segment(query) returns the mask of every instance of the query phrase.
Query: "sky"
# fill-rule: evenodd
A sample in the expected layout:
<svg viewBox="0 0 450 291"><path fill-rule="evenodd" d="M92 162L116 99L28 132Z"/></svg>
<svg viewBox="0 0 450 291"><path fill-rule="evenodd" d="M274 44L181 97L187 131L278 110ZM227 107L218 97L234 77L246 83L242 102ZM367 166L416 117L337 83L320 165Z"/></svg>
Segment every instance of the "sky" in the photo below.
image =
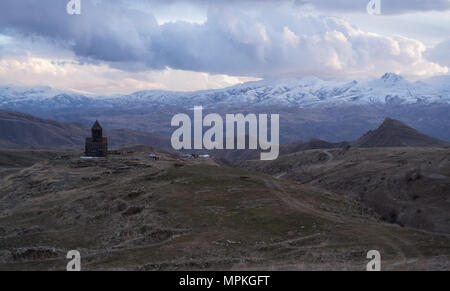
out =
<svg viewBox="0 0 450 291"><path fill-rule="evenodd" d="M381 15L369 15L366 9L369 0L168 0L81 0L81 15L69 15L66 11L67 0L1 0L0 5L0 84L27 86L46 85L56 88L97 95L127 94L135 91L156 89L186 91L221 88L248 81L270 78L316 76L323 79L357 80L377 78L387 72L394 72L412 80L423 79L438 75L449 74L450 62L450 0L381 0Z"/></svg>

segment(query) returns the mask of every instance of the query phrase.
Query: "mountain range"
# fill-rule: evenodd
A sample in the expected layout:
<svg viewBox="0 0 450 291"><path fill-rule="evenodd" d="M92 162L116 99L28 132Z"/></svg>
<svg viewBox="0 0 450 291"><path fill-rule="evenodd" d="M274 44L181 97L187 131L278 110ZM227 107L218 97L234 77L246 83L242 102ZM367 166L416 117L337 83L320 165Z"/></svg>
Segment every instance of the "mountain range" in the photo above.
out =
<svg viewBox="0 0 450 291"><path fill-rule="evenodd" d="M204 106L204 114L215 112L223 115L229 113L280 114L280 139L282 143L305 141L316 138L333 142L357 139L364 133L380 124L387 116L405 123L434 138L450 141L450 76L441 76L421 81L411 82L396 74L387 73L379 79L359 82L355 81L347 82L327 81L314 77L279 79L270 79L245 83L222 89L191 92L141 91L127 95L107 96L87 96L77 93L58 90L43 86L30 88L7 86L0 87L0 109L29 113L41 118L73 123L78 123L88 126L97 119L109 129L127 129L169 137L174 130L170 125L172 117L178 113L192 114L192 107L198 105Z"/></svg>
<svg viewBox="0 0 450 291"><path fill-rule="evenodd" d="M146 91L139 91L128 95L106 96L86 96L76 93L57 90L43 86L30 88L10 86L0 86L0 108L7 109L25 110L30 108L51 109L71 108L132 106L138 108L142 106L158 106L165 105L189 108L199 105L211 108L224 106L241 105L281 105L297 107L334 106L381 104L450 103L450 76L443 76L422 81L412 82L406 80L401 76L391 73L386 73L379 79L361 82L354 80L350 82L325 81L315 77L276 79L249 82L222 89L187 92L162 91L158 90Z"/></svg>

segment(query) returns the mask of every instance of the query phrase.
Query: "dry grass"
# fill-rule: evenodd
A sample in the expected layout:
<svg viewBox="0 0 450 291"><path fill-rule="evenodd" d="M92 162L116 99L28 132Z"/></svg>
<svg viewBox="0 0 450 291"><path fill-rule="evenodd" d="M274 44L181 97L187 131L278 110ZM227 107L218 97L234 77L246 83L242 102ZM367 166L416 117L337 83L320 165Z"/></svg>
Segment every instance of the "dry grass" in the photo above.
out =
<svg viewBox="0 0 450 291"><path fill-rule="evenodd" d="M83 269L108 270L250 270L263 269L286 270L313 269L338 269L363 270L367 261L365 257L368 250L377 249L382 252L384 269L449 269L450 241L446 237L405 229L378 221L375 217L361 213L360 205L347 197L287 180L278 180L269 175L219 166L211 159L175 160L168 155L162 155L159 161L149 160L144 153L131 153L97 160L81 160L75 156L45 161L1 179L0 202L0 269L37 270L63 270L66 264L65 253L71 249L81 250Z"/></svg>

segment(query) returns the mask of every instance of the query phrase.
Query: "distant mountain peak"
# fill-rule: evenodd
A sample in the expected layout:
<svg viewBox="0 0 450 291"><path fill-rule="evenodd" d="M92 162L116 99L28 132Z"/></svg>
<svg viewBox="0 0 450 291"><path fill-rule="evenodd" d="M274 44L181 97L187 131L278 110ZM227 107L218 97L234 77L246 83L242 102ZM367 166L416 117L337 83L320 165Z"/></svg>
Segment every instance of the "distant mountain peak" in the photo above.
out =
<svg viewBox="0 0 450 291"><path fill-rule="evenodd" d="M393 119L389 117L386 117L382 124L381 123L380 128L383 127L409 127L404 123L398 120Z"/></svg>
<svg viewBox="0 0 450 291"><path fill-rule="evenodd" d="M397 81L404 80L404 78L400 75L390 72L386 72L381 78L381 80L386 81L391 81L395 82Z"/></svg>
<svg viewBox="0 0 450 291"><path fill-rule="evenodd" d="M431 137L421 133L413 128L400 121L387 117L381 125L377 129L369 131L356 141L354 145L361 147L410 147L408 146L417 147L441 147L448 146L448 143Z"/></svg>

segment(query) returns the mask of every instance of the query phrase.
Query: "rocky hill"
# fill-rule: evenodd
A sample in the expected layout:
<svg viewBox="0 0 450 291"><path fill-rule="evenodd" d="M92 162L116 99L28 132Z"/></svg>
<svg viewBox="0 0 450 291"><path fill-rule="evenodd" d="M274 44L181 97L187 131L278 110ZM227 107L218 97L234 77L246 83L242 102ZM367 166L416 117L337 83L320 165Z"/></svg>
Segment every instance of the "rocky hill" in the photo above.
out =
<svg viewBox="0 0 450 291"><path fill-rule="evenodd" d="M68 147L77 147L83 149L84 142L86 137L90 136L90 128L86 125L71 123L67 123L44 119L35 117L31 115L15 112L0 110L0 145L3 147L16 148L14 147L41 148ZM110 146L116 146L126 144L149 144L161 147L166 147L170 145L168 138L164 138L157 135L125 129L114 129L110 130L106 129L104 135L108 137Z"/></svg>
<svg viewBox="0 0 450 291"><path fill-rule="evenodd" d="M384 122L376 129L368 132L352 144L358 147L441 147L450 146L450 143L445 142L438 139L433 138L421 133L415 129L397 120L386 118Z"/></svg>

